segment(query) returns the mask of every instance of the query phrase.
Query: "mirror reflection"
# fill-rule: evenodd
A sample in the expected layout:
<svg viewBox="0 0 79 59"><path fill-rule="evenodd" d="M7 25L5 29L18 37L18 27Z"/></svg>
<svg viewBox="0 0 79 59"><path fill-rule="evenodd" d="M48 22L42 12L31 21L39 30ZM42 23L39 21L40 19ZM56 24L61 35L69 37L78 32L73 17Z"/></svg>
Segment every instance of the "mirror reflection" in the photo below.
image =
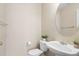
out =
<svg viewBox="0 0 79 59"><path fill-rule="evenodd" d="M77 33L79 26L79 4L71 3L73 4L69 3L71 4L67 3L62 3L64 4L60 4L57 10L56 17L56 27L59 33L65 35L69 35L67 36L72 35L76 33Z"/></svg>

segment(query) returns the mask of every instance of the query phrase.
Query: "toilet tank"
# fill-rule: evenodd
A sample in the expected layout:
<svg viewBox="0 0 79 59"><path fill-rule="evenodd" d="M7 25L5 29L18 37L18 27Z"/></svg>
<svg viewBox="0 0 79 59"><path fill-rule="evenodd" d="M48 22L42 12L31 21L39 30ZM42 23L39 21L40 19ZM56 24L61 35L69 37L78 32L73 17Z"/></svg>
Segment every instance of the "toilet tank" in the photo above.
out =
<svg viewBox="0 0 79 59"><path fill-rule="evenodd" d="M48 50L47 46L46 45L47 42L42 40L40 40L40 50L42 50L44 52Z"/></svg>

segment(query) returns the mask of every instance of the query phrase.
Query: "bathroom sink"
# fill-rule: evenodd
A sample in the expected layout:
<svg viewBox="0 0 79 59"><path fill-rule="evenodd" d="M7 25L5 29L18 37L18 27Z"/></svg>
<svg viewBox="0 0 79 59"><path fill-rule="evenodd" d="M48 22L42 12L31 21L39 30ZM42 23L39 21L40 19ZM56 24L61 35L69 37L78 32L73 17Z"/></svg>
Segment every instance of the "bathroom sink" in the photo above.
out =
<svg viewBox="0 0 79 59"><path fill-rule="evenodd" d="M74 55L78 53L79 51L79 49L75 48L73 47L75 46L65 43L64 43L57 41L49 41L51 42L47 42L46 44L48 48L54 50L54 52L58 52L59 54L62 53L64 53L65 56L65 54L68 55ZM62 55L63 55L64 54L62 54Z"/></svg>

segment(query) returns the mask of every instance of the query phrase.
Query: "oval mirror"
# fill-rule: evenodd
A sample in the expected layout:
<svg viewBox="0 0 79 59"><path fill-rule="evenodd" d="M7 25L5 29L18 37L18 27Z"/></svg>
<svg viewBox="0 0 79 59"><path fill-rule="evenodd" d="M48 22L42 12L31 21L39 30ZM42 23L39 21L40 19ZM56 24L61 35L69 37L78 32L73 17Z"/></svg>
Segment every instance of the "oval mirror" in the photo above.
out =
<svg viewBox="0 0 79 59"><path fill-rule="evenodd" d="M76 33L77 33L79 26L79 4L75 3L61 3L58 7L56 14L56 28L59 33L63 35L70 36L68 35L72 35Z"/></svg>

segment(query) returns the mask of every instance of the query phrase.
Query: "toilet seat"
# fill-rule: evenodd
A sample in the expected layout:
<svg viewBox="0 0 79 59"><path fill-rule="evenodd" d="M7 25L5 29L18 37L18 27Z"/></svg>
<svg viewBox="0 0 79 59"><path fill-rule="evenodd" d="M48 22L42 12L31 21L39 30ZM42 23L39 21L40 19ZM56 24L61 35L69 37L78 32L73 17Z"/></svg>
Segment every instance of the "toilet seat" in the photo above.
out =
<svg viewBox="0 0 79 59"><path fill-rule="evenodd" d="M38 56L42 54L44 52L39 49L33 49L29 51L28 54L32 56Z"/></svg>

